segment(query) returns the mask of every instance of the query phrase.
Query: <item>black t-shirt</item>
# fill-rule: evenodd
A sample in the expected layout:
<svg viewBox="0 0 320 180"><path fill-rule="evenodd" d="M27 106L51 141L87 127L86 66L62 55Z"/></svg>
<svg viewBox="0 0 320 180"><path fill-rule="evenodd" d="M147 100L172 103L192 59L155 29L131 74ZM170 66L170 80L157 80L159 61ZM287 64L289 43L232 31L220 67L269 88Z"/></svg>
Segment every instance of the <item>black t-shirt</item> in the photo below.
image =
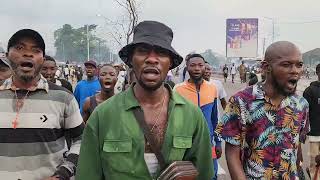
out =
<svg viewBox="0 0 320 180"><path fill-rule="evenodd" d="M223 68L223 73L226 74L228 74L228 68L226 67Z"/></svg>
<svg viewBox="0 0 320 180"><path fill-rule="evenodd" d="M73 93L73 89L71 83L64 79L56 79L56 83L55 84L63 87L70 91L72 93ZM59 83L60 81L60 85Z"/></svg>
<svg viewBox="0 0 320 180"><path fill-rule="evenodd" d="M314 81L316 82L312 82L309 87L305 90L303 94L304 98L308 101L309 105L309 117L311 130L308 134L312 136L320 136L320 115L319 117L320 111L320 81Z"/></svg>

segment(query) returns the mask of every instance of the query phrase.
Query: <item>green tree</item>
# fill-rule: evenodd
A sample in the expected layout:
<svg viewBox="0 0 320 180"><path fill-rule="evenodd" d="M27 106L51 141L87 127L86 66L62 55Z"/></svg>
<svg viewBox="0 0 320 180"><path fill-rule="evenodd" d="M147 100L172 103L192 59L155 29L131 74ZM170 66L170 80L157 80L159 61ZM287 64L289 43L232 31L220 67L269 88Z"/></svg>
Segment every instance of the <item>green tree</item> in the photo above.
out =
<svg viewBox="0 0 320 180"><path fill-rule="evenodd" d="M201 54L205 59L208 63L215 67L220 67L218 66L223 65L226 61L225 57L222 56L217 53L214 52L210 49L206 50L205 52L201 53Z"/></svg>
<svg viewBox="0 0 320 180"><path fill-rule="evenodd" d="M56 48L56 54L55 56L58 60L66 62L66 61L73 62L73 61L78 62L84 62L87 58L87 24L79 28L74 28L69 24L65 24L60 28L54 31L54 37L55 41L54 45ZM89 36L90 57L89 58L97 61L106 62L110 61L110 50L106 44L105 40L98 37L93 33L97 26L93 24L88 26Z"/></svg>

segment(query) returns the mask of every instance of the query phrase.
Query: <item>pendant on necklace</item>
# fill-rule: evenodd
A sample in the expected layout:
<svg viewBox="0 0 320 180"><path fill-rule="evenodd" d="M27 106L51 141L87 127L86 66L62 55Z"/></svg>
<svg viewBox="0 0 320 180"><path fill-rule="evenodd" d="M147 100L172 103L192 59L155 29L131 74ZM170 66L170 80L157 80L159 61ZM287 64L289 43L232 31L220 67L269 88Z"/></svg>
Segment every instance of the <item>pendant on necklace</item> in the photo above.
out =
<svg viewBox="0 0 320 180"><path fill-rule="evenodd" d="M18 100L17 103L17 109L21 109L23 107L24 103L22 100Z"/></svg>
<svg viewBox="0 0 320 180"><path fill-rule="evenodd" d="M15 118L12 123L12 126L15 130L17 127L18 123L17 118Z"/></svg>

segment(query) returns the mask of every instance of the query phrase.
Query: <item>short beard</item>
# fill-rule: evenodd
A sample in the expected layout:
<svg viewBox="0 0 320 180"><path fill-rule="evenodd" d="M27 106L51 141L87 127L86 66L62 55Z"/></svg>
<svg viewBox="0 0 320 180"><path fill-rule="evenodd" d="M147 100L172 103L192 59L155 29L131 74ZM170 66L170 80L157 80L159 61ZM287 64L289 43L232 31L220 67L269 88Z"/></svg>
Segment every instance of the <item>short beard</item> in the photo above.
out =
<svg viewBox="0 0 320 180"><path fill-rule="evenodd" d="M33 75L25 75L19 72L21 71L18 70L18 66L14 63L10 61L11 62L10 64L12 68L13 74L16 75L17 78L25 83L29 83L30 82L36 78L40 75L40 73L42 66L39 66L39 67L35 69L35 71Z"/></svg>
<svg viewBox="0 0 320 180"><path fill-rule="evenodd" d="M200 84L204 78L202 77L204 76L196 77L190 76L191 80L192 79L195 84Z"/></svg>
<svg viewBox="0 0 320 180"><path fill-rule="evenodd" d="M164 81L161 81L157 84L153 86L149 86L144 83L141 79L141 76L138 80L137 78L137 81L141 87L148 91L154 91L158 89L162 86L163 82Z"/></svg>
<svg viewBox="0 0 320 180"><path fill-rule="evenodd" d="M276 75L275 77L273 73L271 70L272 82L273 86L276 90L278 92L282 95L285 96L290 96L294 94L295 94L297 86L296 88L295 86L295 90L292 92L288 92L284 90L284 87L283 87L278 83Z"/></svg>

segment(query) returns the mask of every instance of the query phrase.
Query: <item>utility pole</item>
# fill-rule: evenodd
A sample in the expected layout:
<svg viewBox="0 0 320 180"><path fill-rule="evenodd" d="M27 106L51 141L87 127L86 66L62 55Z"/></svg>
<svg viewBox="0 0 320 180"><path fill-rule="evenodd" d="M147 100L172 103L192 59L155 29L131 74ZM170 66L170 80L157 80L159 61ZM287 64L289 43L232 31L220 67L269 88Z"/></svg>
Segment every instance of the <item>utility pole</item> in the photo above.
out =
<svg viewBox="0 0 320 180"><path fill-rule="evenodd" d="M100 48L101 44L101 40L97 41L99 42L98 54L99 62L101 62L101 57L100 50L101 46Z"/></svg>
<svg viewBox="0 0 320 180"><path fill-rule="evenodd" d="M64 62L66 62L65 51L64 42L62 40L62 46L63 56Z"/></svg>
<svg viewBox="0 0 320 180"><path fill-rule="evenodd" d="M86 27L87 41L87 61L89 61L90 55L90 49L89 45L90 47L89 42L89 26L88 23Z"/></svg>
<svg viewBox="0 0 320 180"><path fill-rule="evenodd" d="M111 51L111 62L113 63L114 62L113 59L113 53Z"/></svg>
<svg viewBox="0 0 320 180"><path fill-rule="evenodd" d="M263 51L262 55L264 56L265 52L265 42L266 38L264 36L263 41Z"/></svg>
<svg viewBox="0 0 320 180"><path fill-rule="evenodd" d="M275 18L266 17L262 17L269 20L271 20L272 24L272 44L275 40Z"/></svg>
<svg viewBox="0 0 320 180"><path fill-rule="evenodd" d="M272 44L274 42L275 38L275 21L273 17L272 19Z"/></svg>

